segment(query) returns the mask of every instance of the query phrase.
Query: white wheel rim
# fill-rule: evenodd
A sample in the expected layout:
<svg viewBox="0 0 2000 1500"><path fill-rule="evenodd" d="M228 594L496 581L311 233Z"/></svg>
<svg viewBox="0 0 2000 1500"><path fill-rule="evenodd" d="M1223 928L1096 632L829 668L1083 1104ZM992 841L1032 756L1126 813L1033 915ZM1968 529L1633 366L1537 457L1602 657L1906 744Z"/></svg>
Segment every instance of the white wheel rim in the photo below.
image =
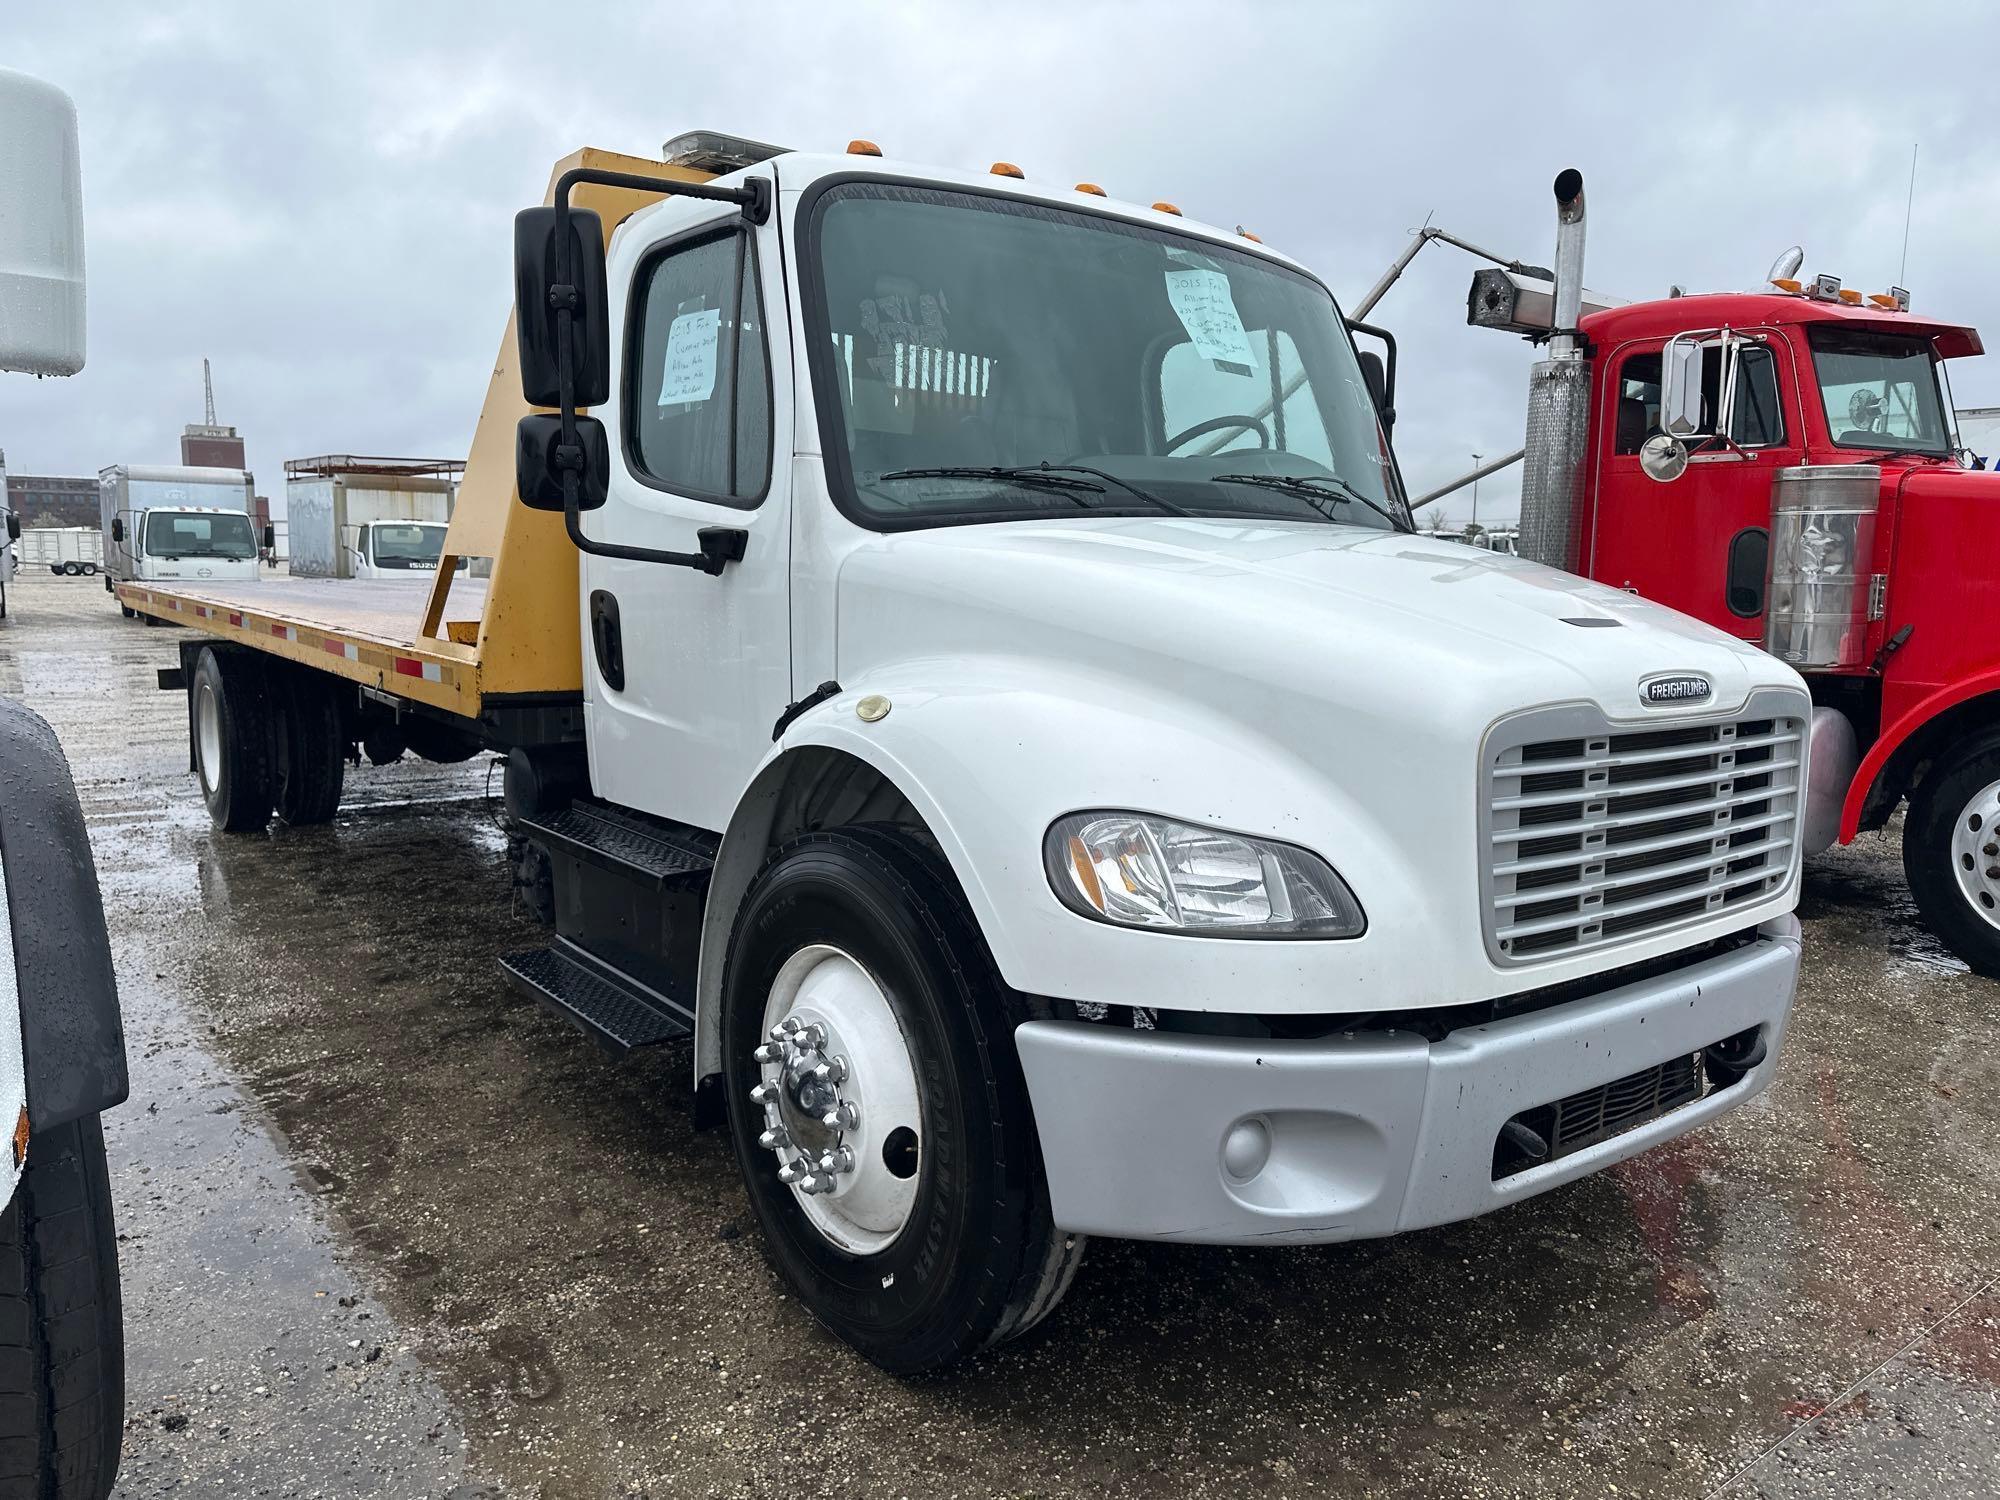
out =
<svg viewBox="0 0 2000 1500"><path fill-rule="evenodd" d="M849 954L828 945L809 945L790 957L775 977L764 1008L758 1100L763 1106L770 1171L781 1174L808 1220L828 1242L852 1255L872 1255L888 1248L906 1227L915 1204L925 1135L916 1076L907 1039L881 985ZM839 1060L833 1082L814 1078L800 1067ZM814 1111L825 1108L844 1115L844 1123L830 1127ZM798 1028L798 1041L773 1039L780 1025ZM815 1045L803 1045L808 1030L817 1027Z"/></svg>
<svg viewBox="0 0 2000 1500"><path fill-rule="evenodd" d="M219 719L219 707L214 690L207 681L198 683L196 698L196 722L198 759L201 779L205 790L212 793L216 790L216 769L221 757L221 733Z"/></svg>
<svg viewBox="0 0 2000 1500"><path fill-rule="evenodd" d="M1995 781L1974 795L1959 814L1951 839L1951 860L1960 889L1972 910L1988 924L2000 930L2000 781Z"/></svg>

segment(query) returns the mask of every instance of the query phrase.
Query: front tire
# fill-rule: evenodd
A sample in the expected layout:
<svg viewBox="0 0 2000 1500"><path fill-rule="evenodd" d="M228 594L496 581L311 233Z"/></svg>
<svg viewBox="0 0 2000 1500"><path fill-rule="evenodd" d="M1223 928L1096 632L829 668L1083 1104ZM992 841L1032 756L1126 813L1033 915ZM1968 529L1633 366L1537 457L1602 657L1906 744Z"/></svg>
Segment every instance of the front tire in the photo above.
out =
<svg viewBox="0 0 2000 1500"><path fill-rule="evenodd" d="M246 653L203 647L189 692L196 762L205 802L217 827L226 831L262 830L272 814L275 793L266 682L262 663Z"/></svg>
<svg viewBox="0 0 2000 1500"><path fill-rule="evenodd" d="M1906 876L1924 921L1948 948L1979 974L2000 979L2000 734L1988 734L1950 752L1934 766L1914 794L1904 824L1903 855Z"/></svg>
<svg viewBox="0 0 2000 1500"><path fill-rule="evenodd" d="M96 1116L35 1134L15 1196L0 1219L0 1500L105 1500L119 1466L124 1408L124 1349L116 1245L102 1133Z"/></svg>
<svg viewBox="0 0 2000 1500"><path fill-rule="evenodd" d="M1012 1033L1032 1012L1027 1000L1004 987L947 866L898 830L858 828L806 835L777 851L747 892L730 943L723 998L726 1100L737 1159L771 1259L811 1313L871 1361L898 1375L934 1370L1024 1331L1056 1305L1073 1276L1083 1243L1052 1225L1042 1159ZM846 1064L841 1096L805 1097L788 1064L758 1058L804 1051L804 1043L773 1043L771 1014L820 1025L826 1050ZM848 1152L820 1188L796 1174L800 1154ZM839 1113L843 1100L859 1103L847 1123L828 1132L816 1111ZM776 1116L791 1144L774 1149L767 1134ZM752 1091L782 1078L778 1091L753 1102Z"/></svg>

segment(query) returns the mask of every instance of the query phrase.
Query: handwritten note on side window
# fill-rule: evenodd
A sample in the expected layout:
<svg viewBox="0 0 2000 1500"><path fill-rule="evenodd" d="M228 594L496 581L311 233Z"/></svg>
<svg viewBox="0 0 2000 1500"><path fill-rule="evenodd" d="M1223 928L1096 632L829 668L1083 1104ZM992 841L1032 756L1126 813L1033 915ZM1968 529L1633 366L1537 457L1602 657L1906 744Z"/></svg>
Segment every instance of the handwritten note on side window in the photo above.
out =
<svg viewBox="0 0 2000 1500"><path fill-rule="evenodd" d="M1202 358L1249 369L1254 363L1246 330L1234 305L1227 275L1210 269L1183 269L1164 272L1169 301Z"/></svg>
<svg viewBox="0 0 2000 1500"><path fill-rule="evenodd" d="M714 392L719 340L719 309L707 309L678 315L670 325L662 381L657 404L662 406L707 401Z"/></svg>

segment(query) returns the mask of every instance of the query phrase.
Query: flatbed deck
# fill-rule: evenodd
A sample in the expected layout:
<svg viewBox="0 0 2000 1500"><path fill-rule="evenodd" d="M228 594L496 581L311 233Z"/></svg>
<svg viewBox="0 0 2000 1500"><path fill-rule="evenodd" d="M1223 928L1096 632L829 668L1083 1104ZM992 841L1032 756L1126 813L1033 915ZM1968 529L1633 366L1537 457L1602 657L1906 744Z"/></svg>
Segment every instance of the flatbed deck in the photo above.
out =
<svg viewBox="0 0 2000 1500"><path fill-rule="evenodd" d="M453 580L440 638L422 635L423 618L430 595L427 580L395 581L302 579L281 577L214 585L149 582L118 584L115 591L121 604L164 622L180 625L322 669L371 687L470 718L481 710L477 633L486 595L485 581L462 576Z"/></svg>

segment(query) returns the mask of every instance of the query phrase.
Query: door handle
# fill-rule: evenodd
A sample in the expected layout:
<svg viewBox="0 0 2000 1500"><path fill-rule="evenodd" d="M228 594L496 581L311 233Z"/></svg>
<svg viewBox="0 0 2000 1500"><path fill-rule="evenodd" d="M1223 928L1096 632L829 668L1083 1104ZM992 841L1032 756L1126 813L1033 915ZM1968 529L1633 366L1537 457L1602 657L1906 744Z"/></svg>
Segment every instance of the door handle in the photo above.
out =
<svg viewBox="0 0 2000 1500"><path fill-rule="evenodd" d="M609 592L601 589L592 591L589 602L591 636L595 659L601 678L607 687L621 693L626 685L622 651L622 634L617 599Z"/></svg>

